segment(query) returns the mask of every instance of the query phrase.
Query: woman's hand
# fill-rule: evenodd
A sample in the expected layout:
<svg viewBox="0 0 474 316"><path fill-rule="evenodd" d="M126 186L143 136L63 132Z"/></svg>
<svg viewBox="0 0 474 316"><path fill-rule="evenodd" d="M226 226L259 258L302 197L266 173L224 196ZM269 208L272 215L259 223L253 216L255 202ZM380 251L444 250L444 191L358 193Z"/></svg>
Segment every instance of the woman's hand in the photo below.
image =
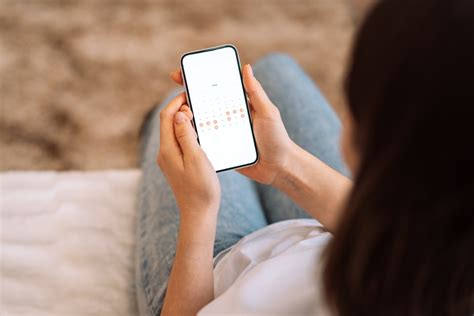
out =
<svg viewBox="0 0 474 316"><path fill-rule="evenodd" d="M197 142L197 136L191 123L192 113L186 104L186 97L182 92L166 106L160 113L160 147L157 162L167 178L174 193L180 212L180 222L177 241L175 258L168 282L168 286L161 315L196 315L199 310L214 299L213 274L213 252L220 195L220 187L216 173L207 157Z"/></svg>
<svg viewBox="0 0 474 316"><path fill-rule="evenodd" d="M276 179L286 170L290 162L290 158L291 152L295 150L295 145L288 135L281 118L278 108L271 102L260 84L254 76L250 65L245 65L242 71L245 88L250 101L252 121L258 149L259 153L259 161L254 165L246 168L238 169L240 173L261 183L268 184L273 184ZM171 78L179 84L183 84L180 70L170 73Z"/></svg>
<svg viewBox="0 0 474 316"><path fill-rule="evenodd" d="M174 193L181 215L190 214L194 212L206 212L206 214L217 215L220 199L220 186L216 173L207 157L197 142L197 136L191 123L192 119L192 114L189 108L186 104L186 98L183 92L170 102L160 113L160 145L157 160L158 165L164 173ZM200 216L205 214L197 213L196 215Z"/></svg>

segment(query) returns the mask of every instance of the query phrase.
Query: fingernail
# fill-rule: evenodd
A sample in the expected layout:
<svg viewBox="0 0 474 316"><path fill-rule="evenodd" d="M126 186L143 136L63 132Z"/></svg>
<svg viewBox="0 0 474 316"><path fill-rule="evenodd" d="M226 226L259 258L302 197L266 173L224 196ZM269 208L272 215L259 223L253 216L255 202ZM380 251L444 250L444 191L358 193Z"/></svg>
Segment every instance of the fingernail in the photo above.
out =
<svg viewBox="0 0 474 316"><path fill-rule="evenodd" d="M183 123L186 119L186 118L185 114L181 112L177 112L175 116L175 121L178 125L179 124Z"/></svg>

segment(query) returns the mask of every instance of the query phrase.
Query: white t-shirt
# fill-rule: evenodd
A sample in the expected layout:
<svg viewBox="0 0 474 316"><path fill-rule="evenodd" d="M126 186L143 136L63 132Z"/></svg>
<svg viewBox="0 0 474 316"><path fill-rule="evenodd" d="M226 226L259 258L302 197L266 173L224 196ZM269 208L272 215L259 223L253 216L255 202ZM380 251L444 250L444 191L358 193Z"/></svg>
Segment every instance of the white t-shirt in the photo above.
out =
<svg viewBox="0 0 474 316"><path fill-rule="evenodd" d="M276 315L328 315L321 293L321 279L318 272L321 267L320 256L331 236L317 221L310 219L300 219L279 222L268 226L245 237L232 247L215 257L217 262L214 271L214 290L216 298L199 312L199 316L230 314L231 315Z"/></svg>

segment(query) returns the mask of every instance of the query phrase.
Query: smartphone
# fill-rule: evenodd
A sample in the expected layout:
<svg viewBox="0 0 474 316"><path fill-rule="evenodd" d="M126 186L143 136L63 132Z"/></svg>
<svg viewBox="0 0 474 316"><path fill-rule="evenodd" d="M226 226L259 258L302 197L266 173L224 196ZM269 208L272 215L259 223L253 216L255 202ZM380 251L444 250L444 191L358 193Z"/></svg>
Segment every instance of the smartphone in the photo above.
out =
<svg viewBox="0 0 474 316"><path fill-rule="evenodd" d="M181 70L184 84L186 91L188 104L193 112L193 123L198 137L198 141L214 168L217 172L245 167L254 164L258 161L258 153L251 120L247 98L244 88L239 58L237 49L232 44L215 47L185 53L181 58Z"/></svg>

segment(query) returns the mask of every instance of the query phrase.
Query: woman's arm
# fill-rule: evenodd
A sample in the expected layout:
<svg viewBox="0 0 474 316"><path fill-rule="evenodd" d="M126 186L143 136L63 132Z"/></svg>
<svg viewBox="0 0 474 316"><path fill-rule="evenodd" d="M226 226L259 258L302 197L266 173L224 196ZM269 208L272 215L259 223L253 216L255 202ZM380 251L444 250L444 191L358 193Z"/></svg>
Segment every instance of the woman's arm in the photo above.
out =
<svg viewBox="0 0 474 316"><path fill-rule="evenodd" d="M345 199L352 186L352 181L347 178L314 156L297 145L293 143L289 152L289 163L281 167L272 184L287 195L316 219L329 231L334 231L344 205Z"/></svg>
<svg viewBox="0 0 474 316"><path fill-rule="evenodd" d="M211 164L197 142L196 134L191 124L192 114L186 103L185 94L180 94L165 107L160 113L160 147L157 159L158 164L164 173L174 193L180 213L180 222L175 259L173 265L163 306L162 315L194 315L202 308L214 299L213 282L213 250L217 217L220 200L220 185L216 174Z"/></svg>
<svg viewBox="0 0 474 316"><path fill-rule="evenodd" d="M208 217L200 216L182 216L180 220L180 225L177 244L176 255L168 283L168 287L162 311L162 315L196 315L199 310L214 299L213 264L213 248L215 235L216 217L212 215ZM206 209L201 212L205 213Z"/></svg>

